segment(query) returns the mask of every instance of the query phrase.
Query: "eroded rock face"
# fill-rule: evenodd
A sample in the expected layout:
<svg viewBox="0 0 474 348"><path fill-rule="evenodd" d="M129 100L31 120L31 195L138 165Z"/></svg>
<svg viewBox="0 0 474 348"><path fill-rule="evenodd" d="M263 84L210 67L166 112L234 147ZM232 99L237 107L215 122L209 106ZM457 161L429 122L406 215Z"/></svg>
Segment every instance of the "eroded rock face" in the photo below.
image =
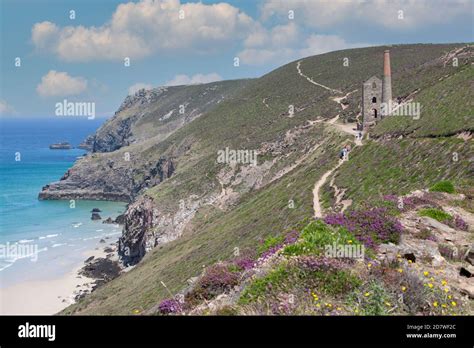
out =
<svg viewBox="0 0 474 348"><path fill-rule="evenodd" d="M41 200L50 200L55 199L64 200L77 199L100 200L126 202L130 202L146 188L155 186L173 175L176 167L173 159L165 157L161 157L156 163L143 163L141 167L135 168L130 164L131 162L124 161L120 154L114 155L107 155L111 158L96 158L97 155L92 154L83 159L79 160L73 168L69 170L59 181L51 183L43 187L38 197Z"/></svg>
<svg viewBox="0 0 474 348"><path fill-rule="evenodd" d="M152 229L154 225L155 215L157 212L152 198L145 196L138 198L133 204L130 204L125 215L125 220L123 232L119 240L118 253L125 266L134 265L142 259L146 252L148 241L153 239L153 233Z"/></svg>

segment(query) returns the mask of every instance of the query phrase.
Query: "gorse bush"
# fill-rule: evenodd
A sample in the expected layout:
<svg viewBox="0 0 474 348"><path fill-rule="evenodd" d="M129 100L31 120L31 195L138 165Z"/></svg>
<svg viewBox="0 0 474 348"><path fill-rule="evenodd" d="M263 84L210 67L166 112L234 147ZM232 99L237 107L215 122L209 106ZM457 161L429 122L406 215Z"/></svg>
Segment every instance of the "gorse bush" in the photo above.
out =
<svg viewBox="0 0 474 348"><path fill-rule="evenodd" d="M455 193L455 189L453 184L449 181L441 181L437 183L430 188L430 191L437 192Z"/></svg>

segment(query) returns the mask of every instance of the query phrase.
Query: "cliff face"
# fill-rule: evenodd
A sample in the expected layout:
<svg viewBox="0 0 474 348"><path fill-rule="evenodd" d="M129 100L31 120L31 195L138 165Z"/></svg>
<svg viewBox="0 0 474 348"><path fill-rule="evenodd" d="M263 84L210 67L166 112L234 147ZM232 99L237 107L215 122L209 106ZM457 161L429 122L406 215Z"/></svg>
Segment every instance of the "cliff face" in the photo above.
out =
<svg viewBox="0 0 474 348"><path fill-rule="evenodd" d="M150 98L128 100L125 106L95 134L96 144L113 144L117 149L111 152L96 151L77 163L61 184L66 191L84 185L84 191L102 190L113 182L113 192L126 194L132 201L125 214L125 225L120 242L120 254L125 264L135 264L151 249L160 244L160 249L142 260L139 267L123 274L111 286L107 284L68 312L103 314L129 314L133 308L150 308L171 292L178 292L187 281L218 260L227 260L238 250L256 246L258 241L291 229L313 216L315 183L338 164L338 154L343 144L352 144L354 126L343 122L359 117L362 81L382 71L381 55L386 47L371 47L329 53L293 62L251 82L234 81L206 85L169 88L157 97L160 101L147 103ZM391 193L401 195L406 191L431 186L441 178L468 184L472 142L463 144L457 139L446 139L442 130L454 120L463 121L457 115L467 115L469 103L453 95L453 101L462 100L455 114L442 110L451 110L442 96L449 90L457 91L451 84L458 75L469 81L472 71L471 62L464 62L457 68L439 62L439 58L457 45L400 45L391 47L394 97L409 95L416 90L427 92L414 95L422 98L427 122L439 130L440 139L431 140L413 138L382 141L364 139L363 146L354 146L349 160L339 167L319 191L320 206L326 211L348 208L343 202L352 200L352 208ZM257 163L221 163L217 160L219 151L226 150L248 150L257 153ZM472 118L468 125L456 121L451 127L454 132L473 129ZM120 133L117 129L127 118L133 118L129 129ZM333 63L351 56L350 74L342 64ZM458 153L460 161L453 163L452 152ZM155 286L161 281L165 282L169 290ZM288 106L294 106L294 113L289 113ZM392 128L400 129L398 121ZM179 113L182 105L186 114ZM102 150L113 147L101 145Z"/></svg>
<svg viewBox="0 0 474 348"><path fill-rule="evenodd" d="M157 211L152 199L145 196L137 200L132 204L130 204L125 215L125 222L122 236L119 240L118 252L123 262L126 266L136 264L145 255L146 251L155 246L153 236L153 229L154 223L157 218Z"/></svg>
<svg viewBox="0 0 474 348"><path fill-rule="evenodd" d="M172 134L204 113L214 108L221 102L232 95L247 83L245 80L210 83L205 85L162 87L151 90L140 90L135 95L127 97L113 117L105 122L97 131L83 142L83 147L91 149L91 153L78 160L72 168L58 181L44 186L39 194L39 199L83 199L121 201L130 202L143 191L158 184L173 175L177 165L177 159L183 152L182 146L155 148Z"/></svg>

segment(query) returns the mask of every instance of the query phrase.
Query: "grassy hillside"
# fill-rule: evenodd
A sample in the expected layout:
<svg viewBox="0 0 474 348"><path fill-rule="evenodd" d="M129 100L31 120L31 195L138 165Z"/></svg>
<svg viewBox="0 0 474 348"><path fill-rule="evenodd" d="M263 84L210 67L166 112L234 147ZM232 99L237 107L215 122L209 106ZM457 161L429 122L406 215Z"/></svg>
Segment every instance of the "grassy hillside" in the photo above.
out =
<svg viewBox="0 0 474 348"><path fill-rule="evenodd" d="M413 118L402 116L387 117L378 125L373 133L376 136L381 136L386 134L399 135L405 135L409 134L412 137L443 136L452 135L464 131L474 131L474 105L472 95L472 82L474 79L474 65L469 65L461 67L451 75L450 75L433 85L420 91L415 97L413 101L421 104L421 112L419 120L414 120Z"/></svg>
<svg viewBox="0 0 474 348"><path fill-rule="evenodd" d="M193 194L199 197L208 197L221 191L218 174L227 167L216 162L217 151L226 148L259 150L259 167L264 182L260 186L232 187L241 193L236 202L225 211L209 204L201 207L178 239L154 249L132 270L98 289L78 303L66 309L63 313L96 314L131 314L133 310L145 311L170 294L159 282L164 281L173 294L185 287L187 279L198 275L204 266L231 257L235 247L245 248L268 236L280 234L312 217L312 191L314 184L326 171L335 166L339 149L348 136L336 131L334 127L321 123L305 128L309 120L328 119L342 112L340 106L330 99L338 95L310 83L296 72L296 62L292 62L258 79L248 81L228 99L218 104L199 117L159 141L150 138L141 143L123 147L120 151L131 149L141 158L152 163L164 156L174 159L177 168L171 177L141 193L153 198L161 213L172 213L178 210L180 199L185 199ZM385 193L402 192L424 187L439 179L452 178L457 184L472 185L469 180L472 163L472 144L456 139L433 139L421 140L406 139L398 141L380 142L371 141L353 151L350 161L341 166L336 175L336 185L348 189L346 196L358 201ZM341 114L345 118L358 113L361 83L373 75L381 75L383 46L335 52L303 59L301 65L302 71L319 83L346 92L357 90L348 101L350 106ZM404 96L418 88L426 106L431 99L449 87L450 80L439 80L443 75L456 73L455 67L444 66L438 58L459 45L411 45L391 47L394 96ZM157 119L151 116L146 119L146 128L152 128ZM467 71L452 76L465 84ZM426 113L436 120L436 108L427 107ZM449 155L455 151L459 153L459 161L453 164ZM247 168L242 167L233 172L233 180L240 176ZM297 139L287 143L288 131L294 131ZM293 169L275 179L275 174L293 165ZM343 57L350 57L350 68L342 67ZM289 118L288 110L290 105L295 106L295 114ZM456 98L452 92L445 92L452 96L446 99L450 104ZM295 208L287 208L290 200L294 200ZM262 170L267 163L273 163L269 168ZM140 172L135 179L140 181Z"/></svg>
<svg viewBox="0 0 474 348"><path fill-rule="evenodd" d="M350 161L341 166L335 177L335 183L338 187L347 189L345 197L353 200L358 204L390 194L406 194L414 190L430 187L440 180L448 179L462 187L470 187L474 185L473 167L474 145L472 141L466 142L462 139L450 138L428 139L408 139L377 142L373 141L354 151L351 155ZM458 161L453 160L453 153L457 153ZM330 190L326 185L325 190Z"/></svg>

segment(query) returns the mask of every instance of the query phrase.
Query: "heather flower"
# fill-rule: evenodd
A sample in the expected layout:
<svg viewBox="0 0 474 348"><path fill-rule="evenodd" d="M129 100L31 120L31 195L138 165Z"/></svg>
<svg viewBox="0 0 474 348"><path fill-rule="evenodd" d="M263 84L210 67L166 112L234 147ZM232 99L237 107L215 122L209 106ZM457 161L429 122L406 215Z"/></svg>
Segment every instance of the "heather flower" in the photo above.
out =
<svg viewBox="0 0 474 348"><path fill-rule="evenodd" d="M172 314L181 312L182 310L181 304L176 299L172 298L168 298L168 299L163 300L159 305L158 309L161 314Z"/></svg>
<svg viewBox="0 0 474 348"><path fill-rule="evenodd" d="M248 257L240 257L233 260L233 264L237 267L242 270L248 270L253 268L255 264L255 262L252 258Z"/></svg>
<svg viewBox="0 0 474 348"><path fill-rule="evenodd" d="M455 228L460 230L467 231L468 229L468 225L459 215L455 215L453 221L454 226Z"/></svg>
<svg viewBox="0 0 474 348"><path fill-rule="evenodd" d="M345 227L350 232L354 234L359 241L363 243L366 247L373 248L380 243L387 242L398 242L400 235L402 232L403 228L400 222L393 216L388 213L388 209L384 208L373 208L368 210L362 210L333 214L326 216L324 220L327 224L332 225Z"/></svg>
<svg viewBox="0 0 474 348"><path fill-rule="evenodd" d="M298 240L299 236L299 232L295 230L290 231L285 237L284 244L286 245L293 244Z"/></svg>
<svg viewBox="0 0 474 348"><path fill-rule="evenodd" d="M337 270L343 268L345 264L339 259L333 258L329 258L318 256L320 257L308 256L300 256L297 261L298 265L303 268L312 271L332 271Z"/></svg>
<svg viewBox="0 0 474 348"><path fill-rule="evenodd" d="M214 296L229 290L238 284L239 276L239 272L234 272L229 269L228 265L220 264L216 264L207 268L204 274L198 281L197 286L202 293L204 297L208 299L214 297Z"/></svg>

